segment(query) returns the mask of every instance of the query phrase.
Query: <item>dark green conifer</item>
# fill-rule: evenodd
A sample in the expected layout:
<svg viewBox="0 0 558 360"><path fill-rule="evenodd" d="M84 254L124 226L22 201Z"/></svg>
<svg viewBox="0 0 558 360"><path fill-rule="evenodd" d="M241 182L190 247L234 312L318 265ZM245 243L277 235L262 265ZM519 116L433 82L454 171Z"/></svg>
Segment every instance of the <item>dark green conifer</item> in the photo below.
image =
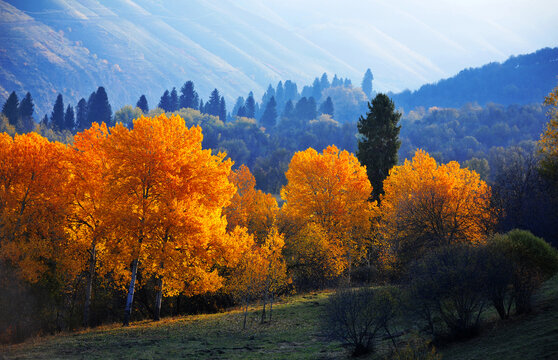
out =
<svg viewBox="0 0 558 360"><path fill-rule="evenodd" d="M358 143L357 157L362 165L366 165L368 177L372 185L373 189L371 199L378 201L383 193L383 182L388 175L391 168L397 164L398 160L398 151L401 144L399 137L400 127L398 123L402 114L395 111L395 105L388 96L380 93L368 105L368 111L365 118L361 116L357 125L360 136Z"/></svg>
<svg viewBox="0 0 558 360"><path fill-rule="evenodd" d="M64 124L65 129L66 129L73 132L75 127L75 121L74 110L72 106L68 105L64 116Z"/></svg>
<svg viewBox="0 0 558 360"><path fill-rule="evenodd" d="M7 118L10 124L11 125L15 126L17 122L19 115L19 100L14 90L9 96L2 108L2 112Z"/></svg>
<svg viewBox="0 0 558 360"><path fill-rule="evenodd" d="M54 130L60 131L64 130L65 126L64 119L64 110L63 97L59 93L54 104L49 123Z"/></svg>
<svg viewBox="0 0 558 360"><path fill-rule="evenodd" d="M149 108L147 100L145 96L145 95L142 94L139 99L136 105L136 107L137 107L142 110L143 113L146 114L149 112Z"/></svg>
<svg viewBox="0 0 558 360"><path fill-rule="evenodd" d="M260 122L265 128L269 130L273 128L276 124L277 113L276 106L276 102L274 97L271 97L268 103L267 104L262 116L260 120Z"/></svg>

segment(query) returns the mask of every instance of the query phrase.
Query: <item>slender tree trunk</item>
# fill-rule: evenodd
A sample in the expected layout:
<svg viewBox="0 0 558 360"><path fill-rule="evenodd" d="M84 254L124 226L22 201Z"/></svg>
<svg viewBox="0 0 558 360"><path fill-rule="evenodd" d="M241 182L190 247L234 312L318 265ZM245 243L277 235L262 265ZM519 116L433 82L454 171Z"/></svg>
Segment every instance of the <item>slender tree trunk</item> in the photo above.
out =
<svg viewBox="0 0 558 360"><path fill-rule="evenodd" d="M267 298L267 294L264 294L262 300L263 298L263 306L261 318L261 323L262 325L265 321L266 303Z"/></svg>
<svg viewBox="0 0 558 360"><path fill-rule="evenodd" d="M154 320L159 322L160 318L160 314L162 298L162 290L163 282L162 277L158 277L156 288L157 286L157 291L155 305L155 309Z"/></svg>
<svg viewBox="0 0 558 360"><path fill-rule="evenodd" d="M129 326L130 319L131 315L133 299L134 296L135 284L139 259L137 257L132 263L132 271L128 294L125 309L124 317L123 326Z"/></svg>
<svg viewBox="0 0 558 360"><path fill-rule="evenodd" d="M87 280L85 292L85 301L83 319L83 326L87 328L90 326L90 311L92 290L93 276L94 278L96 263L96 244L94 240L90 251L89 267L89 271L87 276Z"/></svg>
<svg viewBox="0 0 558 360"><path fill-rule="evenodd" d="M273 300L274 302L274 293L271 293L270 302L270 306L269 319L270 324L272 320Z"/></svg>

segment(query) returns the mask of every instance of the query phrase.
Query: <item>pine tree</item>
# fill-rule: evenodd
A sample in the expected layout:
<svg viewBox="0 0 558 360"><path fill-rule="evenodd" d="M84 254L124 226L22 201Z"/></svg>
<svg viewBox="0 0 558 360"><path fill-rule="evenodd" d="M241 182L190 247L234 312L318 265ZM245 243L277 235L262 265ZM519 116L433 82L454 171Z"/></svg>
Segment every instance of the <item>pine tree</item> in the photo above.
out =
<svg viewBox="0 0 558 360"><path fill-rule="evenodd" d="M204 99L200 99L199 104L199 109L200 113L205 113L205 106L203 100Z"/></svg>
<svg viewBox="0 0 558 360"><path fill-rule="evenodd" d="M136 105L139 109L141 109L144 114L147 114L149 111L148 103L146 98L145 95L142 94L139 99Z"/></svg>
<svg viewBox="0 0 558 360"><path fill-rule="evenodd" d="M236 101L234 106L232 110L232 115L235 116L241 116L237 114L239 113L240 108L244 106L245 102L244 98L241 96L239 96Z"/></svg>
<svg viewBox="0 0 558 360"><path fill-rule="evenodd" d="M255 113L256 111L254 98L252 92L250 92L248 98L247 98L245 103L246 117L251 118L255 118Z"/></svg>
<svg viewBox="0 0 558 360"><path fill-rule="evenodd" d="M70 131L74 131L75 125L75 120L74 111L73 107L68 104L64 117L64 128Z"/></svg>
<svg viewBox="0 0 558 360"><path fill-rule="evenodd" d="M320 105L320 113L324 114L328 114L332 117L334 117L334 106L330 96L328 96L326 100Z"/></svg>
<svg viewBox="0 0 558 360"><path fill-rule="evenodd" d="M4 104L2 109L2 113L6 116L10 124L11 125L15 126L16 125L19 114L18 107L19 109L19 100L14 90L9 96L8 98Z"/></svg>
<svg viewBox="0 0 558 360"><path fill-rule="evenodd" d="M82 99L80 99L76 107L76 118L75 127L78 132L80 132L89 127L86 127L87 121L87 103L83 97Z"/></svg>
<svg viewBox="0 0 558 360"><path fill-rule="evenodd" d="M171 101L170 94L168 90L165 90L165 91L161 97L159 102L158 107L162 109L166 112L170 112L171 106Z"/></svg>
<svg viewBox="0 0 558 360"><path fill-rule="evenodd" d="M389 174L389 170L398 163L398 151L401 144L399 138L400 126L397 126L401 116L401 113L395 111L395 105L388 96L380 93L368 105L368 111L365 118L361 116L357 125L359 132L361 136L358 142L357 156L361 164L366 165L368 177L373 187L371 199L378 201L383 193L383 182Z"/></svg>
<svg viewBox="0 0 558 360"><path fill-rule="evenodd" d="M321 77L320 80L320 85L322 90L326 89L330 87L330 85L327 74L324 72Z"/></svg>
<svg viewBox="0 0 558 360"><path fill-rule="evenodd" d="M294 110L295 112L294 106L292 100L289 99L286 103L283 111L281 115L284 118L291 119L294 115Z"/></svg>
<svg viewBox="0 0 558 360"><path fill-rule="evenodd" d="M236 117L246 117L246 110L245 106L242 106L238 109Z"/></svg>
<svg viewBox="0 0 558 360"><path fill-rule="evenodd" d="M275 97L275 90L270 83L266 91L262 97L262 104L267 104L271 98L271 97Z"/></svg>
<svg viewBox="0 0 558 360"><path fill-rule="evenodd" d="M226 122L227 115L226 106L225 100L224 97L221 97L219 111L219 117L221 121Z"/></svg>
<svg viewBox="0 0 558 360"><path fill-rule="evenodd" d="M268 130L272 128L276 125L277 112L276 107L276 102L274 97L271 97L268 103L267 104L263 114L260 120L260 123Z"/></svg>
<svg viewBox="0 0 558 360"><path fill-rule="evenodd" d="M179 110L179 100L176 88L174 86L170 94L170 110L171 112L175 112Z"/></svg>
<svg viewBox="0 0 558 360"><path fill-rule="evenodd" d="M64 130L65 126L64 121L64 110L63 97L59 93L54 104L50 119L50 124L54 130L60 131Z"/></svg>
<svg viewBox="0 0 558 360"><path fill-rule="evenodd" d="M49 127L49 122L47 114L46 113L40 123L43 127Z"/></svg>
<svg viewBox="0 0 558 360"><path fill-rule="evenodd" d="M26 95L22 100L19 106L18 110L21 122L18 130L17 128L18 133L26 133L34 130L35 123L33 120L34 105L33 100L30 93L28 91Z"/></svg>
<svg viewBox="0 0 558 360"><path fill-rule="evenodd" d="M98 117L97 118L99 123L105 123L108 125L113 126L112 119L112 112L110 103L109 103L107 94L104 88L102 86L97 89L95 98L95 103L97 110Z"/></svg>
<svg viewBox="0 0 558 360"><path fill-rule="evenodd" d="M275 99L276 97L276 102L278 106L282 105L284 102L284 91L282 81L279 81L276 88L275 95L276 93Z"/></svg>
<svg viewBox="0 0 558 360"><path fill-rule="evenodd" d="M364 93L366 94L367 98L370 98L372 93L372 87L373 75L370 69L368 68L365 73L363 78L361 87Z"/></svg>
<svg viewBox="0 0 558 360"><path fill-rule="evenodd" d="M298 96L298 91L296 83L292 82L291 80L287 80L284 84L284 97L285 101L290 100L294 101L293 102L298 100L299 94Z"/></svg>
<svg viewBox="0 0 558 360"><path fill-rule="evenodd" d="M217 89L214 89L210 95L210 97L208 101L205 106L206 106L205 112L210 115L219 116L220 104L220 98L221 100L219 93Z"/></svg>
<svg viewBox="0 0 558 360"><path fill-rule="evenodd" d="M310 97L308 100L307 104L306 117L307 120L311 120L316 118L317 116L317 107L316 100L314 97Z"/></svg>
<svg viewBox="0 0 558 360"><path fill-rule="evenodd" d="M344 87L350 88L352 87L352 83L350 79L348 78L347 77L344 81Z"/></svg>
<svg viewBox="0 0 558 360"><path fill-rule="evenodd" d="M198 109L198 95L194 88L194 83L191 81L186 81L181 88L181 94L179 100L179 108L187 108Z"/></svg>
<svg viewBox="0 0 558 360"><path fill-rule="evenodd" d="M87 101L86 108L86 121L82 124L80 124L80 130L89 129L94 122L98 122L100 125L100 121L99 123L96 118L97 116L95 108L96 104L96 93L95 91L90 94L90 95Z"/></svg>
<svg viewBox="0 0 558 360"><path fill-rule="evenodd" d="M337 76L337 74L335 74L333 79L332 80L331 87L338 87L343 85L343 83Z"/></svg>

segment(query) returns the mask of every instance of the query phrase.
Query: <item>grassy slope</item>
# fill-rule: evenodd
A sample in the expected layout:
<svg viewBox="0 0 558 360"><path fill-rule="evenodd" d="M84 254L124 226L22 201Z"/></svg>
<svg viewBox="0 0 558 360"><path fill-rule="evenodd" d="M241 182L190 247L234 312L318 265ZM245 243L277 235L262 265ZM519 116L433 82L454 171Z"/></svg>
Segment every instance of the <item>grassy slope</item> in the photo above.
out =
<svg viewBox="0 0 558 360"><path fill-rule="evenodd" d="M23 344L1 348L6 359L65 359L72 358L105 359L113 358L130 359L190 358L203 359L322 359L345 358L349 355L340 343L328 341L320 335L317 325L321 310L329 294L319 293L287 298L273 309L274 322L260 325L257 318L258 307L252 309L247 330L241 330L242 314L239 310L220 314L181 317L154 323L147 321L135 323L129 329L114 325L81 332L31 340ZM479 338L440 349L444 359L558 359L558 276L544 285L536 298L537 308L534 314L516 318L506 322L495 322L488 324Z"/></svg>

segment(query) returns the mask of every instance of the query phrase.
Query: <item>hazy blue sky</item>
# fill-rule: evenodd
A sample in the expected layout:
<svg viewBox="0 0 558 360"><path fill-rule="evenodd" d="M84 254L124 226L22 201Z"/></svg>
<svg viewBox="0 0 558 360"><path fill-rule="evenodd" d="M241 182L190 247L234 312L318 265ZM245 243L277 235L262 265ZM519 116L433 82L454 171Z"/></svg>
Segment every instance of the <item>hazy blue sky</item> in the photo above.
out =
<svg viewBox="0 0 558 360"><path fill-rule="evenodd" d="M380 0L346 0L342 1L312 0L236 0L236 4L290 28L331 53L350 66L357 73L361 73L363 68L370 67L374 73L388 72L398 68L405 69L414 76L403 82L395 75L384 74L377 76L376 87L386 90L397 90L403 87L415 88L423 83L437 80L454 74L463 68L477 66L493 61L502 61L510 56L534 51L540 48L558 46L558 2L551 0L516 1L510 0L469 0L465 1L437 0L423 0L419 1L403 0L390 1ZM355 75L346 73L356 80Z"/></svg>

